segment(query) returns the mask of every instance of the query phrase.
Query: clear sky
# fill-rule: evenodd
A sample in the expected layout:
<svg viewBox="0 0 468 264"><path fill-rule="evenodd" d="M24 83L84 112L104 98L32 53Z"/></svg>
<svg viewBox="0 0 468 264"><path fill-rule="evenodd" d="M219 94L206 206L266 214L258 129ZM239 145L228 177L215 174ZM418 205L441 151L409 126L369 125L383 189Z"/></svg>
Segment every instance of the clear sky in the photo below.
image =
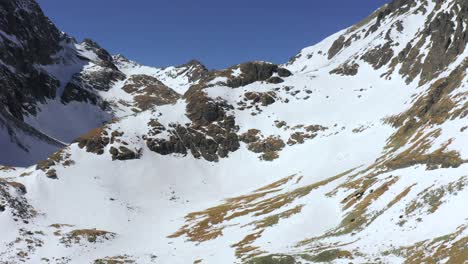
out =
<svg viewBox="0 0 468 264"><path fill-rule="evenodd" d="M192 59L198 59L209 68L222 68L250 60L264 60L282 64L303 48L311 45L334 33L359 21L390 0L233 0L81 0L77 1L61 0L37 0L45 12L60 29L80 40L87 37L95 40L113 54L121 53L127 57L143 64L157 66L180 65Z"/></svg>

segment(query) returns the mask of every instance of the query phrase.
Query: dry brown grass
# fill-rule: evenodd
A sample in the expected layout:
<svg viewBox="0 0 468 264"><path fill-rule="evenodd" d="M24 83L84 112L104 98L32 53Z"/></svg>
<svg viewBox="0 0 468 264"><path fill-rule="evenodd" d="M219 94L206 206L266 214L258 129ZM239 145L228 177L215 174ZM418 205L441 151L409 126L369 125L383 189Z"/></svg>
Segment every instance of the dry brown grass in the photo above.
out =
<svg viewBox="0 0 468 264"><path fill-rule="evenodd" d="M81 241L86 241L90 243L95 243L101 241L113 239L116 235L115 233L110 232L102 230L92 229L77 229L79 230L74 230L64 235L60 241L66 245L70 245L74 243L77 244L83 242Z"/></svg>
<svg viewBox="0 0 468 264"><path fill-rule="evenodd" d="M416 210L426 208L426 213L432 213L436 212L442 203L444 198L448 195L455 195L466 188L468 185L468 176L464 176L459 178L459 179L448 184L437 187L433 185L425 189L417 194L416 198L411 201L408 205L405 210L406 215L410 215L416 213Z"/></svg>
<svg viewBox="0 0 468 264"><path fill-rule="evenodd" d="M203 211L191 213L186 216L186 224L168 238L173 238L185 236L191 241L202 242L214 239L222 235L224 228L230 226L230 221L242 216L249 215L253 217L261 217L286 207L298 199L310 194L314 190L326 185L346 175L353 170L350 170L325 180L312 184L281 193L281 187L296 179L297 183L301 178L294 176L290 176L258 189L254 192L250 194L228 199L222 204ZM239 257L245 254L258 254L259 250L251 245L267 228L278 223L282 219L288 218L295 214L300 213L304 205L301 204L294 207L272 215L267 216L246 225L244 227L251 225L255 226L255 232L247 236L240 242L233 244Z"/></svg>
<svg viewBox="0 0 468 264"><path fill-rule="evenodd" d="M467 263L468 257L468 237L460 235L466 230L467 226L465 225L460 227L453 233L430 240L422 241L408 247L403 247L385 252L386 255L396 255L405 259L405 264L416 264L425 263L431 264L442 263L443 259L444 263L463 264Z"/></svg>

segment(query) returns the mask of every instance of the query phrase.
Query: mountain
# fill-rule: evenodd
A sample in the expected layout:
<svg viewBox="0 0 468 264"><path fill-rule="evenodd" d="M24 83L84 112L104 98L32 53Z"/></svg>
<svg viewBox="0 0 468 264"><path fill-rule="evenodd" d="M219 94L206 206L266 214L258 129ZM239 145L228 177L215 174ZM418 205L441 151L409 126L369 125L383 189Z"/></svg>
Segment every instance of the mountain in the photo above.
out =
<svg viewBox="0 0 468 264"><path fill-rule="evenodd" d="M10 154L7 159L2 158L0 162L7 165L28 166L46 158L63 145L56 142L71 143L74 139L114 118L145 110L151 106L168 103L181 95L188 86L208 70L196 60L177 67L155 68L142 66L128 60L122 56L112 56L95 42L87 39L80 43L64 33L59 31L43 13L36 2L31 0L17 1L1 1L2 17L0 21L0 84L2 88L0 92L2 123L1 129L4 141ZM21 123L36 130L34 134L42 136L32 138L21 126L11 130L12 122ZM144 83L139 84L140 91L126 90L137 77ZM160 89L167 90L170 94L159 94ZM169 96L170 98L153 98ZM159 87L155 89L155 81ZM6 120L13 120L7 124Z"/></svg>
<svg viewBox="0 0 468 264"><path fill-rule="evenodd" d="M1 2L2 13L9 14L0 24L1 48L17 55L2 54L2 85L1 139L12 154L28 148L33 154L15 156L24 163L53 149L59 150L35 165L25 168L4 166L0 168L0 260L5 263L239 263L253 264L346 263L467 263L468 259L468 151L468 69L468 2L464 0L395 0L383 6L361 22L303 50L282 66L257 60L210 72L197 60L177 67L155 68L140 65L120 55L112 56L91 39L79 43L55 28L32 0ZM51 42L45 46L40 38Z"/></svg>

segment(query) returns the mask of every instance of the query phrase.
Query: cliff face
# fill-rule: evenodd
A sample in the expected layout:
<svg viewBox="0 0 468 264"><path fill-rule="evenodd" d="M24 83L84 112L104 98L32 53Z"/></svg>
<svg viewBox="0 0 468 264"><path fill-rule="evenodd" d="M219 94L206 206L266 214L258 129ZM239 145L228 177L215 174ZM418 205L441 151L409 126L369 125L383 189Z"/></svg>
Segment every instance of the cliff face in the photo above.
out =
<svg viewBox="0 0 468 264"><path fill-rule="evenodd" d="M0 100L4 108L12 115L16 118L22 120L25 113L29 113L33 114L37 110L35 106L36 102L42 102L47 98L54 98L58 84L56 80L38 70L34 65L49 64L53 62L52 55L59 51L60 47L60 41L63 36L43 13L35 1L5 1L0 3L0 47L2 51L0 54L0 76L0 85L2 88L0 92Z"/></svg>

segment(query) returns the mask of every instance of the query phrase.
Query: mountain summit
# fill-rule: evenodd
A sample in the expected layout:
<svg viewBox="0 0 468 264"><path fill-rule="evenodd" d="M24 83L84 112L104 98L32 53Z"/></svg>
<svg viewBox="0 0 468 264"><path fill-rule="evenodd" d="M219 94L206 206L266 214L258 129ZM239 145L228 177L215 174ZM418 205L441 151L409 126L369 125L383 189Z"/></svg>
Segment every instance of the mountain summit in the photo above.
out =
<svg viewBox="0 0 468 264"><path fill-rule="evenodd" d="M179 66L160 68L144 66L119 55L112 55L93 40L77 41L59 30L47 19L34 0L0 1L0 98L0 142L3 150L0 157L0 200L0 263L198 263L293 264L310 263L466 263L468 259L468 135L468 49L468 2L464 0L394 0L360 22L302 50L287 63L280 65L259 61L246 62L221 70L210 70L195 60Z"/></svg>

